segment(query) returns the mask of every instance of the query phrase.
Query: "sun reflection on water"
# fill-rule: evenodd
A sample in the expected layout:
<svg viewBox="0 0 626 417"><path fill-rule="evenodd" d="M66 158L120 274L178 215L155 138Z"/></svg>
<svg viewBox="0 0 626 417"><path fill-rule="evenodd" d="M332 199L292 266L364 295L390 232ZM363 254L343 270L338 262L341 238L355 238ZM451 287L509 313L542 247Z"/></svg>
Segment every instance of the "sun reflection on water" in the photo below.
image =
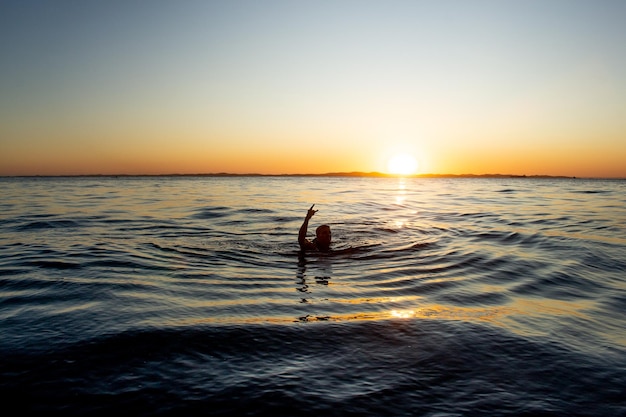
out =
<svg viewBox="0 0 626 417"><path fill-rule="evenodd" d="M415 312L412 310L392 310L390 313L392 317L399 318L411 318L415 316Z"/></svg>
<svg viewBox="0 0 626 417"><path fill-rule="evenodd" d="M397 205L401 205L405 203L406 199L406 183L404 179L405 178L400 178L398 182L397 194L395 197L395 202Z"/></svg>

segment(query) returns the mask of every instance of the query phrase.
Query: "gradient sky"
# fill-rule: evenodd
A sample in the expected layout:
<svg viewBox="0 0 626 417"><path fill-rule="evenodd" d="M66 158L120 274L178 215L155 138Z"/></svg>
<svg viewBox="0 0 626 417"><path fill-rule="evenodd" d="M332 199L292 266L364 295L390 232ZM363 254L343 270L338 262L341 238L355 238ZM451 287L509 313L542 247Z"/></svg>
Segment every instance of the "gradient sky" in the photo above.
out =
<svg viewBox="0 0 626 417"><path fill-rule="evenodd" d="M421 173L559 175L626 178L626 1L578 0L408 1L131 1L19 1L0 1L0 175L205 173L212 172L280 174L349 171L386 171L386 161L396 152L407 152L418 158Z"/></svg>

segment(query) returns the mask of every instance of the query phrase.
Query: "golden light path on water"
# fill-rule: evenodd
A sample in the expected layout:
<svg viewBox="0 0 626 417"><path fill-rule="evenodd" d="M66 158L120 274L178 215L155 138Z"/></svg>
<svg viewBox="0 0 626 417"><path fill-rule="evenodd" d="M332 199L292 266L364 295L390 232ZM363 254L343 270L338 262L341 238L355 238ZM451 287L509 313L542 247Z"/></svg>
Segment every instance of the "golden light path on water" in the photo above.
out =
<svg viewBox="0 0 626 417"><path fill-rule="evenodd" d="M281 297L275 299L262 297L257 299L237 300L203 301L201 305L216 307L233 306L258 308L260 314L256 317L249 314L240 315L204 317L200 318L194 315L187 317L178 317L159 322L159 325L173 328L208 325L241 325L245 324L264 325L293 325L319 322L354 323L368 321L377 321L383 323L428 320L455 321L471 323L486 323L526 337L542 336L561 325L559 317L578 317L582 319L589 319L587 312L592 308L592 304L579 301L535 300L513 299L508 303L497 306L464 307L431 303L420 297L333 298L324 299L321 303L316 301L312 302L302 299L297 302L309 305L324 305L330 303L341 305L351 305L355 309L348 313L326 313L320 314L310 313L297 316L277 312L286 300ZM401 304L406 307L389 308L378 311L367 310L374 304ZM619 335L615 335L616 343L626 342ZM527 323L543 323L534 328ZM359 304L365 308L359 309ZM277 311L275 315L270 312Z"/></svg>
<svg viewBox="0 0 626 417"><path fill-rule="evenodd" d="M378 312L354 312L346 314L337 314L320 316L311 314L299 317L288 316L228 317L211 317L182 319L168 322L173 327L209 324L286 324L293 323L326 322L388 321L401 320L434 320L476 322L487 322L497 326L504 327L513 332L528 335L528 329L515 323L513 318L522 316L531 319L542 319L567 315L585 317L584 311L587 306L580 303L563 301L556 303L528 302L513 302L511 306L504 306L487 308L481 307L462 307L434 304L426 304L420 307L391 309ZM352 304L357 304L353 300Z"/></svg>
<svg viewBox="0 0 626 417"><path fill-rule="evenodd" d="M225 307L226 306L239 307L243 306L259 310L259 316L242 315L180 318L167 323L173 327L218 324L225 325L248 324L296 324L320 322L332 322L341 323L371 321L389 322L402 321L436 320L487 323L524 336L544 335L546 330L558 326L560 316L588 318L585 312L591 309L591 304L578 301L548 300L534 300L515 298L503 304L488 306L458 306L433 303L421 297L382 297L366 298L334 297L316 301L298 298L296 302L310 305L323 305L329 303L352 306L349 313L325 312L321 314L311 313L299 316L279 314L273 315L272 310L278 311L283 304L292 304L294 299L285 300L286 292L281 297L275 298L239 299L235 300L205 301L195 306ZM406 205L411 193L409 189L409 178L399 174L392 196L392 205L401 206ZM401 229L407 226L405 218L395 218L388 222L395 229ZM374 304L403 306L373 311L367 309ZM483 293L498 292L498 287L481 289ZM536 326L536 331L528 322L541 322L543 326ZM497 249L493 249L502 256L506 255ZM336 284L325 281L324 286ZM363 309L359 309L358 305L363 305ZM398 162L396 168L402 165ZM449 280L456 280L450 276ZM406 158L402 160L408 163Z"/></svg>

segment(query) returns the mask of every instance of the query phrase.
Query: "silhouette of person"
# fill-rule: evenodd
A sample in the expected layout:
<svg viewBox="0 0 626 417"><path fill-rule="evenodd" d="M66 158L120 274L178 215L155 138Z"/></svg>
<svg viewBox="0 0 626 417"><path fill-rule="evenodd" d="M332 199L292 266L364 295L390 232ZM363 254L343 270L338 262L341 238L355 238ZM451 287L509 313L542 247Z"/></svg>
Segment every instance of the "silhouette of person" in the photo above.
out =
<svg viewBox="0 0 626 417"><path fill-rule="evenodd" d="M313 208L315 204L313 204L307 213L303 223L299 231L298 241L302 251L312 250L313 251L326 252L330 251L331 238L332 238L330 226L324 224L316 228L316 237L311 242L306 238L309 221L318 210L314 210Z"/></svg>

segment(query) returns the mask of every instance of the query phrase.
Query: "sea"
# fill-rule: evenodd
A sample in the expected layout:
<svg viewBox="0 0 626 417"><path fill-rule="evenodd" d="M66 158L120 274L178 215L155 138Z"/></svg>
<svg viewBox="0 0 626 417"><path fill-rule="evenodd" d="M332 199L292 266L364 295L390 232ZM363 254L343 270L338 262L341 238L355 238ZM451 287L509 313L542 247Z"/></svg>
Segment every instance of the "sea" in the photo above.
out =
<svg viewBox="0 0 626 417"><path fill-rule="evenodd" d="M151 176L145 177L0 177L0 394L5 415L76 415L191 416L626 416L626 180L561 178L415 178L243 176ZM317 211L309 223L309 240L319 224L329 224L334 238L331 253L299 253L298 231L312 203Z"/></svg>

